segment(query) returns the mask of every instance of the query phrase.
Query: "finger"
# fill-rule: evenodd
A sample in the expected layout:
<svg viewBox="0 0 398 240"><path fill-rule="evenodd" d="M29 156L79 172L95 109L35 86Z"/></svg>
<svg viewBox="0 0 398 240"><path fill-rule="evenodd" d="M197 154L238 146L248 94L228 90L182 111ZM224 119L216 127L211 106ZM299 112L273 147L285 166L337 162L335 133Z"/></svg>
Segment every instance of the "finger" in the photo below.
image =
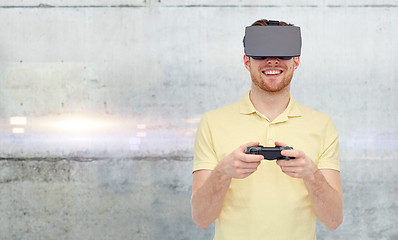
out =
<svg viewBox="0 0 398 240"><path fill-rule="evenodd" d="M304 170L302 168L287 166L282 166L281 168L283 172L288 173L300 173Z"/></svg>
<svg viewBox="0 0 398 240"><path fill-rule="evenodd" d="M275 141L275 146L282 146L283 147L287 146L285 143L277 141Z"/></svg>
<svg viewBox="0 0 398 240"><path fill-rule="evenodd" d="M249 154L245 154L245 155L241 160L242 162L251 163L258 163L263 160L264 160L264 156L262 155Z"/></svg>
<svg viewBox="0 0 398 240"><path fill-rule="evenodd" d="M247 172L249 173L244 173L238 174L237 178L239 179L243 179L249 176L255 172Z"/></svg>
<svg viewBox="0 0 398 240"><path fill-rule="evenodd" d="M258 169L256 168L260 165L261 161L257 161L259 162L251 162L247 163L243 162L242 163L240 166L241 169L256 170Z"/></svg>
<svg viewBox="0 0 398 240"><path fill-rule="evenodd" d="M259 144L259 142L249 142L245 144L244 144L239 147L242 151L243 153L244 151L246 148L246 147L253 146L258 146Z"/></svg>
<svg viewBox="0 0 398 240"><path fill-rule="evenodd" d="M282 172L289 176L295 178L301 178L301 177L300 173L294 172L286 172L284 171Z"/></svg>
<svg viewBox="0 0 398 240"><path fill-rule="evenodd" d="M281 155L284 156L292 157L297 158L298 156L298 154L296 150L283 150L282 152L281 150Z"/></svg>
<svg viewBox="0 0 398 240"><path fill-rule="evenodd" d="M260 163L261 162L248 162L240 161L236 161L233 165L234 168L237 169L256 169Z"/></svg>
<svg viewBox="0 0 398 240"><path fill-rule="evenodd" d="M244 162L258 162L264 159L264 156L260 155L252 154L244 154L240 160ZM243 154L246 148L246 147L253 146L259 146L260 143L258 142L251 142L244 144L240 146L242 152Z"/></svg>
<svg viewBox="0 0 398 240"><path fill-rule="evenodd" d="M276 161L277 165L281 166L279 167L285 166L286 166L286 165L288 161L286 160L278 160Z"/></svg>
<svg viewBox="0 0 398 240"><path fill-rule="evenodd" d="M241 176L243 175L250 174L254 173L257 169L258 168L250 169L246 169L242 168L240 169L236 169L236 174Z"/></svg>
<svg viewBox="0 0 398 240"><path fill-rule="evenodd" d="M296 159L284 160L277 160L277 164L282 167L301 167L305 166L305 161L304 159L294 158Z"/></svg>
<svg viewBox="0 0 398 240"><path fill-rule="evenodd" d="M305 158L305 156L304 152L301 151L296 149L291 149L293 150L285 150L281 151L281 155L291 157L293 157L297 159L298 158Z"/></svg>
<svg viewBox="0 0 398 240"><path fill-rule="evenodd" d="M302 169L294 167L281 167L281 171L287 175L291 177L297 178L301 178L302 176Z"/></svg>

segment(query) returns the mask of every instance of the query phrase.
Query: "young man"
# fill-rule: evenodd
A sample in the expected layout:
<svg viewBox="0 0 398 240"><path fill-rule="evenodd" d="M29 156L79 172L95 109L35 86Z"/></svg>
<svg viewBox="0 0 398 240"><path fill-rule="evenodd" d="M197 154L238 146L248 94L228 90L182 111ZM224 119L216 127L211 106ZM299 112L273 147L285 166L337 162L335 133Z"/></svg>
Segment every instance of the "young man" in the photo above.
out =
<svg viewBox="0 0 398 240"><path fill-rule="evenodd" d="M315 229L316 217L333 231L342 223L343 213L342 191L339 168L339 155L338 134L330 117L297 103L290 94L290 85L294 71L299 67L301 47L301 35L298 27L281 22L264 20L257 21L247 28L244 40L245 54L243 58L245 67L250 73L252 81L251 90L237 103L206 113L199 124L195 144L192 193L191 203L193 220L200 228L206 228L216 219L214 240L287 239L316 240ZM262 145L266 147L285 146L287 144L295 149L283 150L280 154L293 158L289 160L265 160L263 155L245 154L246 147Z"/></svg>

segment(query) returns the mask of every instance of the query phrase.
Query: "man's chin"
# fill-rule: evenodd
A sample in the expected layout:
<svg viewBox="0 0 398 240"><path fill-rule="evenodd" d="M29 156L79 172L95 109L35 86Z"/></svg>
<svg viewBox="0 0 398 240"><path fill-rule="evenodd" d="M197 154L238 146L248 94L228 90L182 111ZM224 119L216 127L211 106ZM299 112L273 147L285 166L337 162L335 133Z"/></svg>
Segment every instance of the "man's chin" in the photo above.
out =
<svg viewBox="0 0 398 240"><path fill-rule="evenodd" d="M270 93L278 93L283 91L289 86L287 85L281 85L283 84L277 85L273 85L257 84L255 83L256 86L262 90L267 92Z"/></svg>

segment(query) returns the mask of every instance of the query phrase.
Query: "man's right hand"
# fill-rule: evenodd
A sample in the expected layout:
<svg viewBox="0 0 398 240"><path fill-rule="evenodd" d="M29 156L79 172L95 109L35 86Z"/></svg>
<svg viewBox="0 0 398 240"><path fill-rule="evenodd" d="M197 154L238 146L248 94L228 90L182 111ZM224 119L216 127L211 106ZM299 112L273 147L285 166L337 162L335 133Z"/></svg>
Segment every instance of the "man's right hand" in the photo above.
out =
<svg viewBox="0 0 398 240"><path fill-rule="evenodd" d="M251 142L243 145L236 149L219 163L215 170L219 171L224 175L231 178L236 178L241 179L245 178L249 176L256 171L259 165L264 158L262 155L245 154L244 152L247 146L258 146L260 142Z"/></svg>

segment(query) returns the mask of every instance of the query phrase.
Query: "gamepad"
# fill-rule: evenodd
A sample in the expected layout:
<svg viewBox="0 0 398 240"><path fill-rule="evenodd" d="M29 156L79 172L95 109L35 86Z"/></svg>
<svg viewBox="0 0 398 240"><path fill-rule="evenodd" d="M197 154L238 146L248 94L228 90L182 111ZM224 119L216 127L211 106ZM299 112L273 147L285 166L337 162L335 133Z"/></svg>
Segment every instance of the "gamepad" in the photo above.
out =
<svg viewBox="0 0 398 240"><path fill-rule="evenodd" d="M281 159L285 160L294 159L294 157L283 156L281 155L281 151L286 150L291 150L294 148L292 147L287 146L285 147L278 146L272 147L264 147L260 145L258 146L250 146L246 147L245 152L247 154L263 155L264 157L264 159L270 160Z"/></svg>

